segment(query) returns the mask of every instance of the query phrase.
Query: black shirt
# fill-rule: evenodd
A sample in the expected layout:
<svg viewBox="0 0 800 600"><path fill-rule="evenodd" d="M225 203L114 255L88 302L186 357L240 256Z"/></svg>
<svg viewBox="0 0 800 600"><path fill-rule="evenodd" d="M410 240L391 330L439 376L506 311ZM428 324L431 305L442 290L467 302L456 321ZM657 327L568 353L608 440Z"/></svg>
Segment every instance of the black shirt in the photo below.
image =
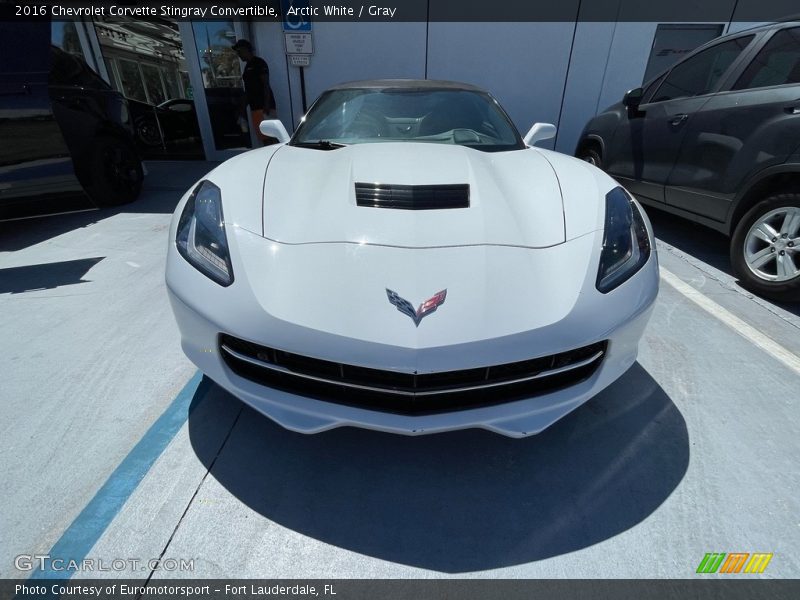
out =
<svg viewBox="0 0 800 600"><path fill-rule="evenodd" d="M269 85L269 69L267 63L261 58L255 56L246 62L242 75L247 101L252 110L260 109L269 111L275 108L275 103L273 95Z"/></svg>

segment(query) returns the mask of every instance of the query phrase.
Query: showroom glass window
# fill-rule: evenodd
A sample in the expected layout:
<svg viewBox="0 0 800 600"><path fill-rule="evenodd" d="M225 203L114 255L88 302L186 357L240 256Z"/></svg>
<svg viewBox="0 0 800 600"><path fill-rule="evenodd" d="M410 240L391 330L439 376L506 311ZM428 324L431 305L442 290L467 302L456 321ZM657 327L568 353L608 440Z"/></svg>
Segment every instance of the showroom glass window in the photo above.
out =
<svg viewBox="0 0 800 600"><path fill-rule="evenodd" d="M737 90L800 83L800 27L777 31L746 69L733 88Z"/></svg>
<svg viewBox="0 0 800 600"><path fill-rule="evenodd" d="M729 40L706 49L678 64L671 70L651 101L658 102L684 97L690 97L709 93L734 61L754 38L753 34Z"/></svg>

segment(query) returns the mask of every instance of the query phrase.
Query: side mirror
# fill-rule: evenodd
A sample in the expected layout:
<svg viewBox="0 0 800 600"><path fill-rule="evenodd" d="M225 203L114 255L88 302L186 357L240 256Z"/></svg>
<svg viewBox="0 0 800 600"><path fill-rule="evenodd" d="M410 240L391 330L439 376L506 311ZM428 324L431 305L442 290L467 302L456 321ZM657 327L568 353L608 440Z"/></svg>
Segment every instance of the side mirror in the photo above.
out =
<svg viewBox="0 0 800 600"><path fill-rule="evenodd" d="M540 141L552 138L556 135L556 129L555 125L548 123L535 123L524 137L523 140L526 145L530 146Z"/></svg>
<svg viewBox="0 0 800 600"><path fill-rule="evenodd" d="M279 143L285 143L289 141L290 137L281 121L277 119L262 120L258 128L263 135L277 139Z"/></svg>
<svg viewBox="0 0 800 600"><path fill-rule="evenodd" d="M641 87L637 87L626 92L624 96L622 101L623 105L631 109L636 109L640 104L642 100L643 96L643 90Z"/></svg>

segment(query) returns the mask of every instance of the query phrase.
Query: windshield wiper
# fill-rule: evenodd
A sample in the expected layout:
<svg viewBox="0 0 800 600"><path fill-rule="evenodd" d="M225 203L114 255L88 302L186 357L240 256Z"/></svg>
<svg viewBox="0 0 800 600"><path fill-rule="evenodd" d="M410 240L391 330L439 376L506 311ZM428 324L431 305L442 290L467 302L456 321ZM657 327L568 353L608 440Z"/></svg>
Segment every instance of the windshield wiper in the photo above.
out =
<svg viewBox="0 0 800 600"><path fill-rule="evenodd" d="M340 148L345 147L345 144L338 143L332 142L328 140L319 140L315 142L299 142L292 144L295 146L307 148L312 148L324 150L332 150Z"/></svg>

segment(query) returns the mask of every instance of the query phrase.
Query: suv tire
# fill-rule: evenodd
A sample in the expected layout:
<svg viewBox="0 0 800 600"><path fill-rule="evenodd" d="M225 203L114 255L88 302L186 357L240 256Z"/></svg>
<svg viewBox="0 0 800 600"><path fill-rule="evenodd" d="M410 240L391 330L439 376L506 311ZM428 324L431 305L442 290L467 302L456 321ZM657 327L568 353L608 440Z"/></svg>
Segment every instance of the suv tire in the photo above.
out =
<svg viewBox="0 0 800 600"><path fill-rule="evenodd" d="M738 223L731 241L730 254L734 272L744 287L763 296L782 301L800 301L800 192L784 192L769 196L754 206Z"/></svg>
<svg viewBox="0 0 800 600"><path fill-rule="evenodd" d="M600 169L603 169L602 158L598 151L590 146L582 149L577 157L585 161Z"/></svg>

